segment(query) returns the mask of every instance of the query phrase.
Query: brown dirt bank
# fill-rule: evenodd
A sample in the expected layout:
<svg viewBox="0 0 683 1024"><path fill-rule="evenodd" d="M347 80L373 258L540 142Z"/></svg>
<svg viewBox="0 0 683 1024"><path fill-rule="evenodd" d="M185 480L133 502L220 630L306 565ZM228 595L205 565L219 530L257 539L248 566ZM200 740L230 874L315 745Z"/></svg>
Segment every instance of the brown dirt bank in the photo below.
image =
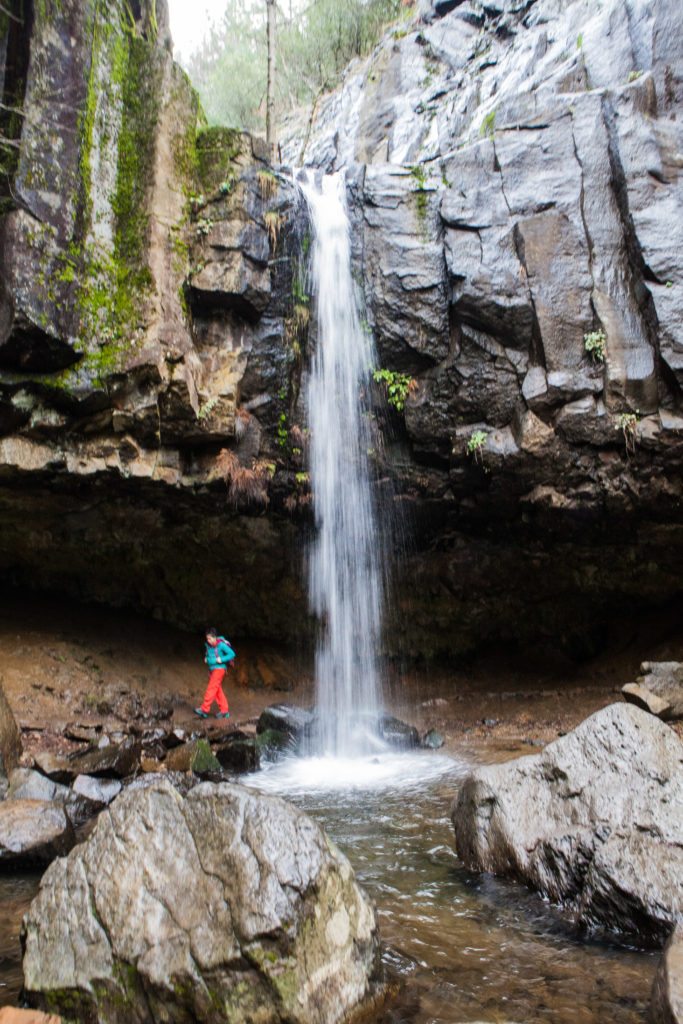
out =
<svg viewBox="0 0 683 1024"><path fill-rule="evenodd" d="M123 728L126 711L139 700L172 699L175 725L218 729L218 723L199 724L191 713L204 691L203 638L130 613L11 592L0 597L0 675L12 707L22 727L27 750L62 745L65 727L100 725L111 732ZM563 659L529 658L499 648L465 665L390 670L387 702L393 712L424 730L435 727L445 735L447 748L499 749L502 757L523 747L546 743L604 705L619 699L620 686L634 678L641 660L683 659L683 639L678 609L625 622L605 640L606 650L600 657L576 666ZM270 645L240 643L225 624L217 623L235 643L239 655L227 685L233 718L220 729L251 724L266 704L283 700L304 704L312 702L311 661L304 652L287 652Z"/></svg>

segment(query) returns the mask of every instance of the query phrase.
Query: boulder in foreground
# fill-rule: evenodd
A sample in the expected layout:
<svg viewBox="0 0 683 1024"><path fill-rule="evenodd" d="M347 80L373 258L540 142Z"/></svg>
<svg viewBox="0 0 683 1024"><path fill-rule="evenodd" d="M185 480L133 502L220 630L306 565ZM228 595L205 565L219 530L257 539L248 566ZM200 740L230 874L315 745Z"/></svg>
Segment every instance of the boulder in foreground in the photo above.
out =
<svg viewBox="0 0 683 1024"><path fill-rule="evenodd" d="M349 863L308 816L278 798L262 796L238 785L201 783L184 798L167 782L123 793L100 817L90 839L50 866L23 923L25 993L33 1006L100 1024L207 1021L218 1022L255 1021L265 1024L331 1024L348 1019L374 995L380 974L378 929L372 904L356 883Z"/></svg>
<svg viewBox="0 0 683 1024"><path fill-rule="evenodd" d="M630 704L615 704L596 712L569 734L549 745L542 753L475 770L464 782L453 809L457 851L468 868L517 877L553 900L568 905L584 926L637 935L641 940L664 943L683 908L683 744L667 725Z"/></svg>

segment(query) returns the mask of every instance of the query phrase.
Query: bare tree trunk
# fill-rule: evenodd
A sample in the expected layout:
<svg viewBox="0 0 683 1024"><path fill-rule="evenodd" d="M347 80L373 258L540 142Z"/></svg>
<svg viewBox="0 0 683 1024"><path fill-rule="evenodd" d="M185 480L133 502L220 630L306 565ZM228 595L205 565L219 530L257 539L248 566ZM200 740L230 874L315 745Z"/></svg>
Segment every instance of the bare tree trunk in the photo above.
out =
<svg viewBox="0 0 683 1024"><path fill-rule="evenodd" d="M275 70L276 52L276 0L266 0L267 6L267 43L268 55L267 78L266 123L266 139L269 150L271 162L276 160L276 137L274 111Z"/></svg>

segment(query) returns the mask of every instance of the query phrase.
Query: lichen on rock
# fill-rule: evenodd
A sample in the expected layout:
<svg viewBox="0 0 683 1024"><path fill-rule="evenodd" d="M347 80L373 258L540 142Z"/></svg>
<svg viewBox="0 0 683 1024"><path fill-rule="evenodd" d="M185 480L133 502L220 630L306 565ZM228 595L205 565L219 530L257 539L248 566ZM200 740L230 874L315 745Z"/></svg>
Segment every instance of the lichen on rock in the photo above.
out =
<svg viewBox="0 0 683 1024"><path fill-rule="evenodd" d="M331 1024L348 1019L377 993L381 977L377 925L373 905L356 883L349 863L312 820L280 799L258 795L240 786L200 784L183 799L167 782L124 793L100 818L90 839L48 870L23 925L25 991L31 1005L108 1024L163 1019L184 1022L208 1019L233 1023L256 1018L264 1024Z"/></svg>

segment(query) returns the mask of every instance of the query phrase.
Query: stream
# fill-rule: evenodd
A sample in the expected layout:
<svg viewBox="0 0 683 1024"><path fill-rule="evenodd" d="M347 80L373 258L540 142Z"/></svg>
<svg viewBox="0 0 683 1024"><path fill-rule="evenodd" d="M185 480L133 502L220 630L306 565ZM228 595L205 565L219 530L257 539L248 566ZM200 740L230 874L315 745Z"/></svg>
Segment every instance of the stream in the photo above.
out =
<svg viewBox="0 0 683 1024"><path fill-rule="evenodd" d="M352 762L324 758L281 763L244 781L267 792L285 796L314 817L348 856L360 880L377 904L387 970L404 981L401 993L381 1018L381 1024L464 1024L468 1022L516 1022L520 1024L633 1024L644 1021L658 955L583 938L574 932L559 911L519 884L466 872L455 854L450 809L457 783L470 766L440 755L406 754Z"/></svg>
<svg viewBox="0 0 683 1024"><path fill-rule="evenodd" d="M377 903L387 971L402 982L401 991L375 1024L463 1024L471 1022L531 1024L643 1024L658 955L585 939L576 935L560 912L519 884L466 872L455 855L449 811L455 789L468 764L441 755L424 753L349 760L327 758L287 760L242 780L247 784L291 800L315 818L351 860L359 879ZM21 919L38 887L39 875L0 875L0 1005L16 1004L21 986L19 931Z"/></svg>

